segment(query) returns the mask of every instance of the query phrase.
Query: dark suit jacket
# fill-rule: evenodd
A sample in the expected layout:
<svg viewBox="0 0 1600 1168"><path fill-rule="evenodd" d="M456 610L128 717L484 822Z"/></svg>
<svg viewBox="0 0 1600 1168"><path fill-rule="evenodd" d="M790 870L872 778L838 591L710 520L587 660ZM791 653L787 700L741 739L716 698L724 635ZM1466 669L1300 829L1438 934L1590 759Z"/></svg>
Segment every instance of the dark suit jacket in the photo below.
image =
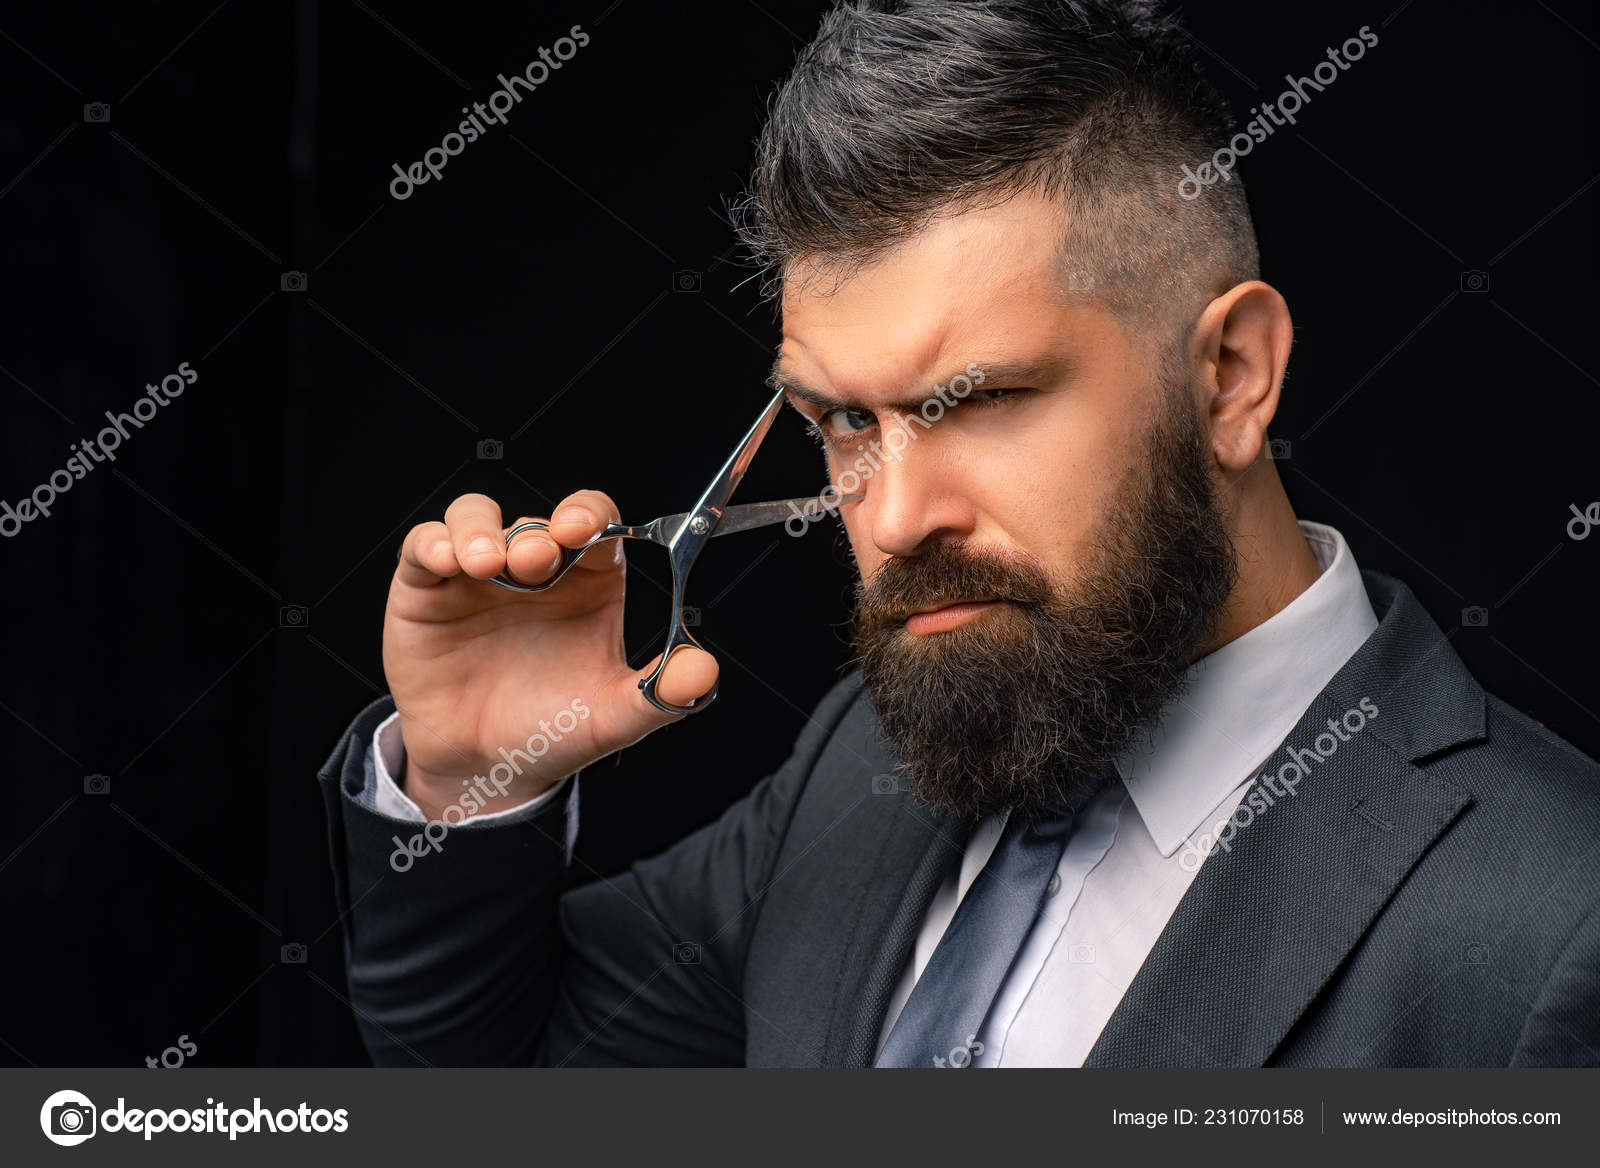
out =
<svg viewBox="0 0 1600 1168"><path fill-rule="evenodd" d="M1380 626L1329 683L1285 742L1305 746L1366 696L1381 713L1203 865L1089 1055L1089 1066L1600 1065L1600 766L1480 688L1406 585L1371 572L1363 574ZM870 1066L884 1013L934 891L959 862L969 829L872 782L894 766L854 674L823 698L786 763L716 821L623 874L564 891L563 820L559 810L523 824L459 829L402 875L388 867L397 825L357 805L366 747L393 703L379 701L359 715L320 774L329 814L337 897L346 927L349 990L366 1046L379 1064Z"/></svg>

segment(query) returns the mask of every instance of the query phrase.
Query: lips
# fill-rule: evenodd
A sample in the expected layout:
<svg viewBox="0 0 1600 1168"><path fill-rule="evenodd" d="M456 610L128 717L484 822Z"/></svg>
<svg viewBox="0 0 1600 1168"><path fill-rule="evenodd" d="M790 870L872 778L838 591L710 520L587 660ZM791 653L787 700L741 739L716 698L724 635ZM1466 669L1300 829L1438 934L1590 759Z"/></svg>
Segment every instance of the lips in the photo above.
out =
<svg viewBox="0 0 1600 1168"><path fill-rule="evenodd" d="M904 626L908 632L919 636L949 631L979 617L999 602L995 600L949 602L934 608L912 612L905 619Z"/></svg>
<svg viewBox="0 0 1600 1168"><path fill-rule="evenodd" d="M994 602L995 598L990 597L975 599L946 600L907 610L898 617L902 622L913 616L933 613L968 604L984 604Z"/></svg>

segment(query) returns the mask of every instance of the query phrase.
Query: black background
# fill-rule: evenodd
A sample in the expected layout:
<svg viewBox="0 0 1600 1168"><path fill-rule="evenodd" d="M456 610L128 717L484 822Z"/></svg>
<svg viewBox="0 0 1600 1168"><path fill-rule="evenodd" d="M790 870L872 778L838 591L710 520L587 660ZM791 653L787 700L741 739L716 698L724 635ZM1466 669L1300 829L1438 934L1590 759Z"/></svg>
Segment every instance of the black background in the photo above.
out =
<svg viewBox="0 0 1600 1168"><path fill-rule="evenodd" d="M0 868L5 927L0 1064L138 1065L189 1036L197 1065L362 1063L347 1007L316 772L354 712L383 692L379 639L385 590L402 533L473 489L535 514L579 486L607 489L630 520L685 507L759 409L778 326L732 251L723 205L740 187L767 97L817 23L819 3L548 3L500 6L202 0L199 4L13 6L0 19L0 244L6 257L0 359L6 454L0 497L15 503L67 462L71 446L187 360L200 380L16 536L0 541L7 629L0 731L7 763ZM1247 162L1266 272L1294 309L1298 341L1274 437L1291 444L1283 477L1300 514L1341 528L1361 565L1406 579L1484 685L1593 755L1600 753L1594 622L1600 542L1571 539L1566 523L1600 496L1593 313L1596 146L1588 75L1600 65L1600 22L1586 4L1186 4L1183 9L1241 116L1367 24L1381 42ZM713 543L692 579L703 640L724 663L719 705L586 771L579 876L608 872L704 823L781 760L808 710L845 663L850 561L833 527L797 540L767 531ZM409 200L390 198L391 163L406 165L575 23L592 42ZM818 455L789 416L775 427L737 500L798 496L822 485ZM630 552L629 648L642 663L663 631L665 561L648 547ZM281 291L283 271L307 273L305 292ZM109 122L84 121L89 102L109 103ZM288 944L307 946L305 965L280 960ZM503 458L478 458L482 440L503 442ZM700 274L698 291L674 291L683 271Z"/></svg>

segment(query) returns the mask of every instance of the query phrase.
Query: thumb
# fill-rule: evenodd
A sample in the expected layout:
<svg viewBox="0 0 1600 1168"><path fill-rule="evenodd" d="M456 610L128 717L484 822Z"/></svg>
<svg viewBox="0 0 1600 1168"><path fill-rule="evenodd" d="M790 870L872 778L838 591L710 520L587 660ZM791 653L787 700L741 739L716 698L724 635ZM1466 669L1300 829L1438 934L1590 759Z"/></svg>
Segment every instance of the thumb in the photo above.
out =
<svg viewBox="0 0 1600 1168"><path fill-rule="evenodd" d="M684 645L675 650L658 680L655 694L662 702L677 706L690 706L710 694L716 687L720 671L716 659L699 647ZM631 734L640 736L659 727L682 719L687 715L668 713L649 703L640 686L654 671L661 658L659 654L640 671L622 674L617 680L610 704Z"/></svg>

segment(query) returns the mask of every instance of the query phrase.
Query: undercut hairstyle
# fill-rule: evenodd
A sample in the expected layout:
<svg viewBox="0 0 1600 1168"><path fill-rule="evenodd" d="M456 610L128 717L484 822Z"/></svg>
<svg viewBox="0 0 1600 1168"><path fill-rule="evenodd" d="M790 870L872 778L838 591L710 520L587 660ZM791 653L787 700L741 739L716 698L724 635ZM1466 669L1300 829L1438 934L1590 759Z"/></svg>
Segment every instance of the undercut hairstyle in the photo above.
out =
<svg viewBox="0 0 1600 1168"><path fill-rule="evenodd" d="M1103 0L847 0L830 11L771 102L749 185L733 209L735 231L765 274L764 294L778 296L804 260L808 283L821 271L844 279L941 215L999 205L1019 192L1036 191L1059 200L1063 210L1060 248L1063 293L1091 295L1129 326L1159 329L1164 340L1180 340L1209 299L1242 281L1259 278L1258 249L1241 179L1236 172L1184 199L1178 185L1228 143L1233 121L1225 99L1202 72L1187 34L1155 3Z"/></svg>

